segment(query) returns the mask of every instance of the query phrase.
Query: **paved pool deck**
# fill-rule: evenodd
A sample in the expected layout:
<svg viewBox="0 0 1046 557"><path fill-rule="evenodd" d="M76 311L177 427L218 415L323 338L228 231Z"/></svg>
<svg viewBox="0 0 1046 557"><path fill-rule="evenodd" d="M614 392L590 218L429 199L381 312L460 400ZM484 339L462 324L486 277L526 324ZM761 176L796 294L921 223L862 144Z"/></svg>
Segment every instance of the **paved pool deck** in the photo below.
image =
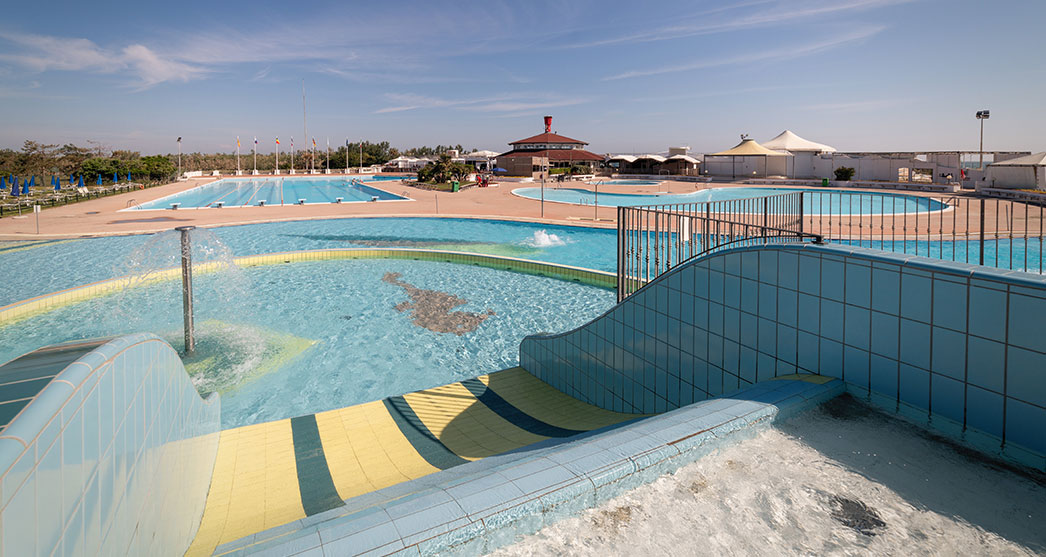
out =
<svg viewBox="0 0 1046 557"><path fill-rule="evenodd" d="M214 181L219 178L208 177L194 179L43 210L40 214L39 235L36 231L36 218L31 212L21 217L0 218L0 240L60 239L127 234L153 233L183 226L214 227L268 222L382 216L409 217L445 217L499 219L548 224L562 224L609 228L615 227L616 208L600 207L597 215L591 206L546 202L542 213L541 202L511 194L514 188L539 186L540 182L501 182L498 187L470 188L456 193L431 191L394 181L369 183L374 187L412 199L407 201L317 204L207 209L124 211L129 205L144 203ZM669 181L653 186L599 185L600 193L687 193L702 189L725 187L761 187L749 184ZM967 223L979 223L976 207L960 209L961 215L934 216L949 226L965 231ZM875 217L876 226L914 227L912 219L894 221ZM582 182L550 183L546 187L595 189L592 185ZM907 195L942 197L938 194L912 191L866 190L871 193L899 193ZM836 220L834 227L844 229L852 225L845 218ZM369 175L331 175L332 178L366 179ZM832 188L832 192L855 192L864 190ZM988 228L998 224L990 219L985 223ZM921 226L928 226L924 216ZM856 231L860 225L852 223Z"/></svg>

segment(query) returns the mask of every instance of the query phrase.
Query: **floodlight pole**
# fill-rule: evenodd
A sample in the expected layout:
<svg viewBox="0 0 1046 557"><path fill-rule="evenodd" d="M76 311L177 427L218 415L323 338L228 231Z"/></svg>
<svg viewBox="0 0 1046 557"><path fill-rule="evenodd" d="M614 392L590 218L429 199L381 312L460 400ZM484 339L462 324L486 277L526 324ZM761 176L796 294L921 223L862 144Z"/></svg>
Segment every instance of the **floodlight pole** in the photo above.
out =
<svg viewBox="0 0 1046 557"><path fill-rule="evenodd" d="M980 122L980 135L979 158L979 169L983 171L983 138L984 120L989 119L990 115L990 111L988 110L976 111L976 117Z"/></svg>
<svg viewBox="0 0 1046 557"><path fill-rule="evenodd" d="M183 307L184 335L184 349L187 356L193 355L195 351L195 337L193 313L192 270L190 232L196 226L185 226L174 229L181 233L181 252Z"/></svg>
<svg viewBox="0 0 1046 557"><path fill-rule="evenodd" d="M178 176L180 179L182 172L181 158L182 152L182 138L178 137L177 141L178 147Z"/></svg>

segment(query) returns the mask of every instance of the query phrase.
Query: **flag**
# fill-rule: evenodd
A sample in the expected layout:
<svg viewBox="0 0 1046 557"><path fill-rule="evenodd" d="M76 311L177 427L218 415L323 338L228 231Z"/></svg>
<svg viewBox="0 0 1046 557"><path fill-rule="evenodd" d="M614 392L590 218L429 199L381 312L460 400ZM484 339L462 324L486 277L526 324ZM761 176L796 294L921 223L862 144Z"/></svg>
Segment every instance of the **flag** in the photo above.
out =
<svg viewBox="0 0 1046 557"><path fill-rule="evenodd" d="M237 137L237 148L239 149L241 146L240 140L238 136Z"/></svg>
<svg viewBox="0 0 1046 557"><path fill-rule="evenodd" d="M312 139L313 147L314 149L317 147L315 138Z"/></svg>
<svg viewBox="0 0 1046 557"><path fill-rule="evenodd" d="M278 137L277 137L275 142L277 146L278 145L280 144Z"/></svg>
<svg viewBox="0 0 1046 557"><path fill-rule="evenodd" d="M258 143L258 140L256 136L254 138L254 143L256 147Z"/></svg>
<svg viewBox="0 0 1046 557"><path fill-rule="evenodd" d="M177 139L177 142L181 144L182 138L180 135Z"/></svg>

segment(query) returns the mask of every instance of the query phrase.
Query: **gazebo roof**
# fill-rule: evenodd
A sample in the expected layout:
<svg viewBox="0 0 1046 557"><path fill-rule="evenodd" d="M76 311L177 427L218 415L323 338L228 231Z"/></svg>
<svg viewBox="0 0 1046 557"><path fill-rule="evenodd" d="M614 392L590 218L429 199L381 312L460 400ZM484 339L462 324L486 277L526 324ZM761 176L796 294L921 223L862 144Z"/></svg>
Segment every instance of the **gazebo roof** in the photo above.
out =
<svg viewBox="0 0 1046 557"><path fill-rule="evenodd" d="M835 148L827 145L807 140L797 135L789 130L785 130L779 135L763 144L765 148L773 150L796 152L836 152Z"/></svg>
<svg viewBox="0 0 1046 557"><path fill-rule="evenodd" d="M784 156L787 154L768 149L757 142L753 139L743 139L739 144L728 150L710 154L713 156L751 156L755 155L764 156Z"/></svg>

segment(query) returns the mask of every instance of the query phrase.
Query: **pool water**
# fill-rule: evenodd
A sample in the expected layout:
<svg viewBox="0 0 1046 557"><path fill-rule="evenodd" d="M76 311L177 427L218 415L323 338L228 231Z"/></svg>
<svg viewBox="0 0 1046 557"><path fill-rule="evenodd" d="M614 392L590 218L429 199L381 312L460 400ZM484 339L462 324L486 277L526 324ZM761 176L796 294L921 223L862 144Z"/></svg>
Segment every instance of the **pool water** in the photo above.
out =
<svg viewBox="0 0 1046 557"><path fill-rule="evenodd" d="M580 325L608 310L616 301L613 291L571 282L459 264L396 260L341 260L254 267L233 273L199 274L195 277L196 318L201 338L199 361L218 356L227 346L246 354L249 361L239 364L222 363L221 370L244 377L220 378L214 389L233 387L222 394L222 427L231 427L314 413L453 382L517 365L519 344L525 335L541 332L561 332ZM0 328L0 363L35 349L62 341L137 332L154 332L182 349L180 282L168 281L157 285L127 290L122 296L95 298ZM470 316L485 316L471 331L438 332L417 323L417 318L433 308L433 300L415 300L401 284L454 296L465 303L451 309L449 318L461 321ZM387 273L400 274L390 282ZM270 348L255 348L261 342Z"/></svg>
<svg viewBox="0 0 1046 557"><path fill-rule="evenodd" d="M741 442L720 450L657 480L553 525L491 554L495 556L733 555L1042 555L1046 550L1043 501L1046 491L1043 484L944 444L915 427L854 402L837 399Z"/></svg>
<svg viewBox="0 0 1046 557"><path fill-rule="evenodd" d="M920 213L947 209L947 205L927 198L894 193L825 191L806 189L741 187L726 187L701 190L688 193L628 194L598 192L598 205L608 207L652 205L737 200L787 193L804 192L804 212L808 215L829 214L836 215ZM595 205L597 196L593 187L588 189L546 187L544 191L544 201L587 205ZM514 189L513 194L530 199L541 199L541 189L531 187Z"/></svg>
<svg viewBox="0 0 1046 557"><path fill-rule="evenodd" d="M595 183L597 182L601 185L637 185L641 186L658 185L662 182L655 180L625 179L612 179L610 180L601 180L590 182L588 183Z"/></svg>
<svg viewBox="0 0 1046 557"><path fill-rule="evenodd" d="M413 218L350 218L268 223L214 228L210 230L237 256L299 250L343 248L388 248L392 247L451 250L512 257L577 266L612 272L616 264L616 231L573 226L548 225L476 219ZM0 248L0 306L64 289L125 274L119 260L155 236L150 234L59 241L30 245L13 244Z"/></svg>
<svg viewBox="0 0 1046 557"><path fill-rule="evenodd" d="M179 208L216 208L219 203L226 207L256 206L263 202L268 205L298 204L301 199L307 204L332 203L341 198L343 202L370 202L376 197L378 201L403 200L409 199L346 178L278 177L260 178L226 178L142 204L133 209L170 209L172 204L179 203ZM366 181L400 181L400 177L367 177Z"/></svg>
<svg viewBox="0 0 1046 557"><path fill-rule="evenodd" d="M452 250L514 257L613 272L616 268L616 230L475 219L410 218L383 218L377 217L283 222L223 227L210 229L237 256L310 249L396 247ZM148 241L153 234L44 242L13 242L0 246L0 306L124 274L120 259ZM1037 238L985 243L985 266L1042 272L1046 252ZM893 241L862 241L861 246L948 260L975 263L979 261L979 244L975 242Z"/></svg>

